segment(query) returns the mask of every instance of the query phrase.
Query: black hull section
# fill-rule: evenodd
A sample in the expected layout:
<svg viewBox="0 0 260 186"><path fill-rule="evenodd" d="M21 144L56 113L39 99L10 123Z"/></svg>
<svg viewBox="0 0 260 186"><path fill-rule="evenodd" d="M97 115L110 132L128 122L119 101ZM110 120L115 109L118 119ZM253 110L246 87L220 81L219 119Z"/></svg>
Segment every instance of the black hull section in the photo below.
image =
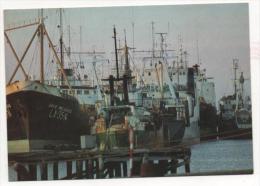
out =
<svg viewBox="0 0 260 186"><path fill-rule="evenodd" d="M217 131L218 120L217 115L216 108L209 104L204 103L200 103L200 119L199 123L200 129L200 137L201 141L216 139L218 134Z"/></svg>
<svg viewBox="0 0 260 186"><path fill-rule="evenodd" d="M240 129L228 130L219 132L219 139L228 139L226 140L231 139L252 139L252 128L247 128L249 129Z"/></svg>
<svg viewBox="0 0 260 186"><path fill-rule="evenodd" d="M163 115L162 117L161 115L161 120L163 128L163 133L164 143L167 145L175 145L181 143L183 139L185 130L185 121L183 120L177 120L171 115Z"/></svg>
<svg viewBox="0 0 260 186"><path fill-rule="evenodd" d="M20 91L7 95L7 102L8 116L7 120L8 138L9 141L26 139L31 140L36 140L63 141L69 144L79 144L80 138L80 134L84 133L85 134L89 132L87 126L87 117L84 121L81 116L79 104L78 104L77 100L72 97L61 97L35 91Z"/></svg>

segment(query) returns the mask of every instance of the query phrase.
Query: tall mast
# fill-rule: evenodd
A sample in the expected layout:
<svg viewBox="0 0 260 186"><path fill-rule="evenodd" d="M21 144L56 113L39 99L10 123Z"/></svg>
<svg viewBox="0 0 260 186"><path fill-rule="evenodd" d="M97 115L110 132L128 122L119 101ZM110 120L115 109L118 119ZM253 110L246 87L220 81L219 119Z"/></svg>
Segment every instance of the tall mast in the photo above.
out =
<svg viewBox="0 0 260 186"><path fill-rule="evenodd" d="M234 95L238 94L237 93L237 76L236 72L237 74L238 64L238 59L233 59L233 63L234 75Z"/></svg>
<svg viewBox="0 0 260 186"><path fill-rule="evenodd" d="M61 8L59 9L60 23L59 27L60 33L60 41L59 39L60 43L60 54L61 64L61 68L64 68L64 63L63 48L63 25L62 14L62 10ZM61 82L63 85L63 79L64 79L63 75L61 75Z"/></svg>
<svg viewBox="0 0 260 186"><path fill-rule="evenodd" d="M240 95L241 93L240 97L242 104L241 102L243 108L244 104L243 98L244 96L243 97L244 93L244 83L245 79L244 78L243 73L242 71L239 79L239 82L241 87L241 91Z"/></svg>
<svg viewBox="0 0 260 186"><path fill-rule="evenodd" d="M82 51L82 26L80 24L80 54ZM81 58L81 54L79 55L80 61L80 63L82 63Z"/></svg>
<svg viewBox="0 0 260 186"><path fill-rule="evenodd" d="M132 40L133 46L133 60L134 58L135 50L134 52L135 48L134 50L135 46L135 39L134 26L134 22L132 22L132 36L133 42Z"/></svg>
<svg viewBox="0 0 260 186"><path fill-rule="evenodd" d="M68 46L69 44L68 49L68 55L70 58L71 50L71 46L70 48L71 43L71 39L70 30L70 25L68 25L68 40L69 38L68 43L69 43Z"/></svg>
<svg viewBox="0 0 260 186"><path fill-rule="evenodd" d="M154 31L154 22L153 21L151 22L152 26L152 58L156 57L155 56L155 44Z"/></svg>
<svg viewBox="0 0 260 186"><path fill-rule="evenodd" d="M115 52L116 64L117 78L118 79L119 79L119 75L118 62L118 58L117 47L116 34L116 30L115 25L113 29L114 34L113 39L114 37Z"/></svg>
<svg viewBox="0 0 260 186"><path fill-rule="evenodd" d="M197 38L196 42L197 56L197 61L198 65L200 65L200 61L199 50L199 42Z"/></svg>
<svg viewBox="0 0 260 186"><path fill-rule="evenodd" d="M164 56L164 44L165 40L164 35L168 34L166 33L157 33L155 34L159 34L161 39L160 48L161 52L160 50L160 57L163 58Z"/></svg>
<svg viewBox="0 0 260 186"><path fill-rule="evenodd" d="M180 34L178 39L179 41L178 40L179 44L179 48L180 62L180 68L183 68L183 51L182 38Z"/></svg>
<svg viewBox="0 0 260 186"><path fill-rule="evenodd" d="M124 30L125 38L125 48L124 46L125 52L125 73L128 77L132 76L130 74L130 68L128 54L129 56L128 52L128 48L126 38L126 30Z"/></svg>
<svg viewBox="0 0 260 186"><path fill-rule="evenodd" d="M44 83L44 40L43 25L44 24L43 21L43 9L41 9L40 16L40 25L39 29L40 35L40 82L43 83Z"/></svg>

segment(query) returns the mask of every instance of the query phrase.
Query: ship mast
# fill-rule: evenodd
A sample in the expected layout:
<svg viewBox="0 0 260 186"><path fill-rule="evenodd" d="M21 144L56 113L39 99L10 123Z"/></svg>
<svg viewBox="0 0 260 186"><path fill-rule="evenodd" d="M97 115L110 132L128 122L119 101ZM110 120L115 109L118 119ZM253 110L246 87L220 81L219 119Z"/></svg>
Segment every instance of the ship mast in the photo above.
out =
<svg viewBox="0 0 260 186"><path fill-rule="evenodd" d="M69 44L68 49L67 55L70 57L71 53L71 46L70 48L71 44L71 38L70 29L70 25L68 25L68 44L69 42L68 46Z"/></svg>
<svg viewBox="0 0 260 186"><path fill-rule="evenodd" d="M60 51L61 67L63 70L64 66L64 62L63 47L63 25L62 14L62 10L60 7L59 11L60 21L59 29L60 33L60 41L59 39L60 45ZM63 78L64 80L63 74L61 74L61 83L63 86Z"/></svg>
<svg viewBox="0 0 260 186"><path fill-rule="evenodd" d="M39 35L40 33L40 82L43 83L44 83L44 36L43 21L43 9L41 9L40 16Z"/></svg>
<svg viewBox="0 0 260 186"><path fill-rule="evenodd" d="M113 29L114 34L113 39L114 37L115 52L116 64L117 78L118 79L119 79L119 75L118 62L118 58L117 47L116 34L116 30L115 25Z"/></svg>
<svg viewBox="0 0 260 186"><path fill-rule="evenodd" d="M133 42L132 40L133 48L133 59L135 59L135 55L134 57L135 53L135 38L134 27L134 25L135 27L134 22L132 22L132 36Z"/></svg>
<svg viewBox="0 0 260 186"><path fill-rule="evenodd" d="M124 40L125 44L124 48L125 52L124 50L125 54L125 74L130 77L131 76L130 72L131 73L130 69L129 58L129 50L128 52L129 47L127 46L126 35L126 30L124 30L125 38L125 42Z"/></svg>
<svg viewBox="0 0 260 186"><path fill-rule="evenodd" d="M154 31L154 22L153 21L151 22L152 26L152 61L153 63L153 59L155 58L155 44Z"/></svg>
<svg viewBox="0 0 260 186"><path fill-rule="evenodd" d="M238 63L238 59L233 59L233 63L234 75L234 94L236 97L237 91L237 75Z"/></svg>
<svg viewBox="0 0 260 186"><path fill-rule="evenodd" d="M159 35L160 35L161 42L160 43L160 57L164 59L164 44L165 40L164 35L168 34L166 33L164 33L160 32L162 33L155 33Z"/></svg>
<svg viewBox="0 0 260 186"><path fill-rule="evenodd" d="M245 79L244 78L243 73L242 71L239 79L239 81L241 88L241 100L242 104L241 102L243 108L244 104L243 98L244 92L244 83Z"/></svg>
<svg viewBox="0 0 260 186"><path fill-rule="evenodd" d="M44 22L43 14L43 9L39 15L39 21L34 23L32 23L22 26L15 27L7 29L4 30L4 34L6 39L9 44L14 55L18 63L7 85L11 84L12 81L17 72L18 68L21 68L26 78L27 81L28 77L22 65L22 63L31 45L37 34L39 35L40 41L40 82L44 84L44 36L47 38L49 46L53 52L54 56L57 61L57 62L61 69L61 72L70 90L71 90L71 87L64 71L63 68L61 60L60 60L53 44L45 27ZM12 44L7 34L7 31L23 28L30 26L34 26L32 25L38 25L26 48L22 55L21 59L18 58L17 53L14 49Z"/></svg>

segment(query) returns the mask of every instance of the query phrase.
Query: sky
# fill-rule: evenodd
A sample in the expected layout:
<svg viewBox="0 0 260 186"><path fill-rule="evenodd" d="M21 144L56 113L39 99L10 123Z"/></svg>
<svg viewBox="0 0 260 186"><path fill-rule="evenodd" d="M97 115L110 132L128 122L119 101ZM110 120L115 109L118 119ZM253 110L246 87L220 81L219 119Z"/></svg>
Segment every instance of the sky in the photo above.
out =
<svg viewBox="0 0 260 186"><path fill-rule="evenodd" d="M154 29L155 33L162 32L168 32L166 39L169 49L177 49L178 45L178 36L181 35L184 49L188 51L188 62L190 67L198 62L198 50L201 66L201 68L205 68L208 76L214 78L217 101L224 95L230 95L233 91L233 86L232 81L233 77L232 64L233 57L239 59L239 63L240 71L244 71L244 75L248 80L245 84L246 93L250 95L250 67L249 44L249 13L247 4L236 3L234 4L216 4L194 5L143 6L123 7L79 8L67 8L63 9L64 42L68 46L68 25L70 25L71 31L71 46L73 51L79 51L81 46L81 51L99 51L106 52L106 57L112 61L114 48L113 37L113 27L115 24L117 31L117 36L123 44L125 29L127 41L130 47L134 45L137 50L148 50L152 48L152 37L151 22L154 22ZM5 10L4 15L4 27L8 28L26 23L33 22L38 16L39 10ZM45 24L49 34L54 44L58 46L59 36L59 30L57 26L59 23L59 9L44 9ZM16 48L20 57L36 27L8 33ZM6 80L8 80L12 73L16 63L9 46L5 42L6 68ZM37 60L39 55L34 52L36 46L36 42L34 42L25 59L24 66L37 74L37 67L33 66L31 61ZM50 53L46 51L49 46L45 45L46 53L45 59L50 60ZM21 73L19 72L15 79L22 78ZM101 64L102 68L106 68L106 64ZM156 34L155 39L159 42L159 38ZM82 33L80 41L80 25Z"/></svg>

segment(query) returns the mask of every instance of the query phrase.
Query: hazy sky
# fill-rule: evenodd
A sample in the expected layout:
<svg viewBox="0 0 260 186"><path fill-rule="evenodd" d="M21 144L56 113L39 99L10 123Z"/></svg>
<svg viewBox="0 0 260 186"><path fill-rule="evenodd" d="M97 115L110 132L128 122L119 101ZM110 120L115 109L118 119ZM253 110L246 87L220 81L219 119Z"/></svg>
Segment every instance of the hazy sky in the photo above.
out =
<svg viewBox="0 0 260 186"><path fill-rule="evenodd" d="M232 77L233 79L232 62L232 58L238 58L240 67L246 78L250 78L249 34L248 4L209 4L207 5L188 5L154 6L124 7L94 8L82 8L64 9L63 15L65 44L68 44L68 37L67 26L70 25L71 29L71 44L72 50L78 51L80 46L79 33L80 24L82 27L82 51L92 51L93 49L106 52L107 58L112 59L111 53L114 48L112 36L113 34L113 24L117 29L119 39L123 42L124 38L124 28L126 31L126 35L129 46L133 46L133 30L132 23L134 23L134 36L136 50L147 50L152 48L151 23L153 20L154 24L155 32L168 32L167 39L169 49L177 49L178 35L182 35L183 45L189 54L188 59L190 66L198 62L197 57L197 39L199 44L199 53L201 60L202 68L206 68L208 76L213 77L216 87L216 95L218 100L222 95L227 95L233 92ZM34 19L38 17L38 10L9 10L4 13L5 29L14 25L19 25ZM49 33L55 44L58 44L59 35L59 31L57 27L59 23L59 15L57 9L44 9L45 23ZM15 32L9 33L20 56L29 40L31 35L35 28L33 28ZM11 53L8 45L6 45L6 76L8 80L14 68L16 63ZM33 47L30 51L26 61L30 61L35 60L38 56L33 52L36 45L33 43ZM247 93L250 94L250 80L245 83ZM30 64L27 68L33 68ZM159 37L155 36L158 41Z"/></svg>

